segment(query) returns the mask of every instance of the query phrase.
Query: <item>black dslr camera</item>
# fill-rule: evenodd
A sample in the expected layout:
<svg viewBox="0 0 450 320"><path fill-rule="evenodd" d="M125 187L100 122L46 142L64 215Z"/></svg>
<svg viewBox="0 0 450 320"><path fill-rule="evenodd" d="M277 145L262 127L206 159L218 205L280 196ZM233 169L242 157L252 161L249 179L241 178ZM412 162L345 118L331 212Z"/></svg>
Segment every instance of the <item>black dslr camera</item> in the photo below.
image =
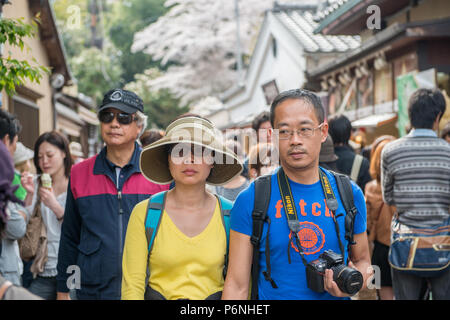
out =
<svg viewBox="0 0 450 320"><path fill-rule="evenodd" d="M316 292L321 293L325 291L324 286L324 279L325 269L331 269L333 272L333 279L337 284L341 291L351 295L355 294L362 288L363 282L363 276L358 270L348 267L344 264L342 255L336 253L331 250L327 250L320 255L318 259L311 262L306 265L306 270L307 284L310 289Z"/></svg>

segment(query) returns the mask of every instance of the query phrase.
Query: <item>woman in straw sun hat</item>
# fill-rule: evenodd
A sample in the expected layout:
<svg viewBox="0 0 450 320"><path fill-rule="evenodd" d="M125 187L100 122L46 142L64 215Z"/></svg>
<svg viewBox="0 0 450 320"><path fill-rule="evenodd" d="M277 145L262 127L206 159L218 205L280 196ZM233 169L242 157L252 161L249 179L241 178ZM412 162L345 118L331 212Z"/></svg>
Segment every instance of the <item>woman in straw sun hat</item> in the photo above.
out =
<svg viewBox="0 0 450 320"><path fill-rule="evenodd" d="M226 267L228 241L226 208L231 209L231 202L221 197L212 195L205 188L206 184L222 185L240 174L243 168L241 163L235 154L224 146L221 136L210 121L195 115L187 115L174 121L168 126L164 137L144 148L140 160L142 174L150 181L160 184L176 183L172 190L153 195L151 199L139 203L132 212L128 226L125 242L123 260L122 299L193 299L197 300L210 299L220 299L224 281L224 271Z"/></svg>

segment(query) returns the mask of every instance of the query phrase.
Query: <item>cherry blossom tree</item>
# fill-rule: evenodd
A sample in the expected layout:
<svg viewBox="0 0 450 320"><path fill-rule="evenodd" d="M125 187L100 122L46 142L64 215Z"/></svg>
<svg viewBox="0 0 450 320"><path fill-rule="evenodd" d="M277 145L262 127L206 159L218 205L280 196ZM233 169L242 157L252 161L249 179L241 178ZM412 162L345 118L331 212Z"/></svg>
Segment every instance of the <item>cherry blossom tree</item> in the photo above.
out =
<svg viewBox="0 0 450 320"><path fill-rule="evenodd" d="M137 52L142 51L150 55L156 60L161 60L162 65L168 65L167 71L156 78L147 80L148 87L157 90L163 88L168 89L184 103L193 102L209 95L217 94L226 90L237 81L236 58L237 43L235 1L231 0L167 0L164 5L170 8L168 12L154 23L135 34L132 51ZM243 57L249 57L251 53L266 10L272 8L274 0L239 0L239 13L241 53ZM283 1L283 3L300 2L296 1Z"/></svg>

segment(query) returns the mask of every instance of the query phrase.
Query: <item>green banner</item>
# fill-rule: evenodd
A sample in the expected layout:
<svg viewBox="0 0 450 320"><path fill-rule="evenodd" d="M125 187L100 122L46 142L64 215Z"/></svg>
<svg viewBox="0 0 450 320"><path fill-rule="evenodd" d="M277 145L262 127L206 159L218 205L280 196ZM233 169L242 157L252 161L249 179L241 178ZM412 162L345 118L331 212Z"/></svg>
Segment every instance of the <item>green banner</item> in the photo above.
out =
<svg viewBox="0 0 450 320"><path fill-rule="evenodd" d="M415 80L414 74L406 74L396 78L397 91L398 105L398 120L397 125L399 133L399 137L406 135L406 129L409 124L408 110L408 104L409 98L416 89L418 89L418 86Z"/></svg>
<svg viewBox="0 0 450 320"><path fill-rule="evenodd" d="M398 106L398 120L397 124L400 138L406 134L406 129L409 125L408 106L409 99L412 94L419 88L433 89L436 88L436 70L433 68L419 72L415 71L404 75L398 76L396 79L397 90Z"/></svg>

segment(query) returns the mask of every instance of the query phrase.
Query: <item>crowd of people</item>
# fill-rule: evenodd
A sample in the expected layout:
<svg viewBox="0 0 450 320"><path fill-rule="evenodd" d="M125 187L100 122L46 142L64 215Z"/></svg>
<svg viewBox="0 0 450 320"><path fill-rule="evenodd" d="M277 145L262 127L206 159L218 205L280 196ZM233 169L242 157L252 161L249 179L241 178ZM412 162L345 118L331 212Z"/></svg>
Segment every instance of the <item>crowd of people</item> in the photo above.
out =
<svg viewBox="0 0 450 320"><path fill-rule="evenodd" d="M343 114L326 118L320 98L312 92L299 89L282 92L274 99L269 112L263 112L251 123L257 139L254 144L245 143L238 134L223 136L207 118L188 113L175 118L165 130L146 130L147 120L141 98L128 90L114 89L106 93L97 111L104 147L94 156L84 160L80 144L53 130L38 136L33 151L18 141L22 126L15 116L0 109L0 212L1 218L0 299L106 299L110 300L239 299L347 299L368 288L375 278L377 299L450 299L450 274L448 248L450 241L450 123L438 134L439 123L446 109L445 100L439 90L418 89L410 98L408 110L412 130L402 138L384 134L364 148L354 149L352 123ZM414 240L412 244L397 240L405 235Z"/></svg>

